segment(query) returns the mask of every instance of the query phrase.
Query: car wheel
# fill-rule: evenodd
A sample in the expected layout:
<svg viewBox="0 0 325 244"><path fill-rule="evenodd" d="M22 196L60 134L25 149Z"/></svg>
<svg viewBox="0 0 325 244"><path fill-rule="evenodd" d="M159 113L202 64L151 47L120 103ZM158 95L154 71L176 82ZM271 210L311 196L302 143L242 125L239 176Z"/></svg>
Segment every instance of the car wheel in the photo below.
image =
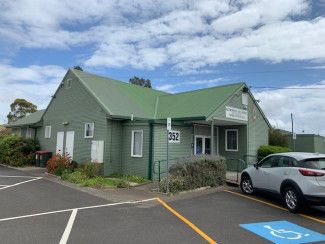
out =
<svg viewBox="0 0 325 244"><path fill-rule="evenodd" d="M240 184L241 189L243 193L248 194L250 195L254 193L254 190L252 182L249 176L246 175L242 177Z"/></svg>
<svg viewBox="0 0 325 244"><path fill-rule="evenodd" d="M283 195L284 201L286 206L290 212L295 213L297 213L301 208L303 204L303 200L300 193L293 187L288 187L284 189Z"/></svg>

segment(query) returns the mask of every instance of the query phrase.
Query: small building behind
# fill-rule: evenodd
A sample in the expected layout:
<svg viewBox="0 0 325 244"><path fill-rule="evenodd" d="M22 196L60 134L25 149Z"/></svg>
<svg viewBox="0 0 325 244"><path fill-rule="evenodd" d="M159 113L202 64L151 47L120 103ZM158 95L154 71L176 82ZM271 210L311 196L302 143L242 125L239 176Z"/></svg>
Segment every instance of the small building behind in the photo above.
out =
<svg viewBox="0 0 325 244"><path fill-rule="evenodd" d="M296 134L295 146L293 140L291 132L289 135L288 133L288 141L290 149L294 151L301 152L323 153L325 153L325 137L323 136L312 134Z"/></svg>

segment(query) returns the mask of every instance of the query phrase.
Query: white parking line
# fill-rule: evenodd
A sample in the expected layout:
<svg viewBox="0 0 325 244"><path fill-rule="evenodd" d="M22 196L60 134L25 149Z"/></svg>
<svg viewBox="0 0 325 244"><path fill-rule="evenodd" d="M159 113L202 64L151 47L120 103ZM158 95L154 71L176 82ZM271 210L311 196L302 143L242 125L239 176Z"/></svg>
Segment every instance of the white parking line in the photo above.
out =
<svg viewBox="0 0 325 244"><path fill-rule="evenodd" d="M26 218L52 214L59 213L67 212L75 210L80 210L97 208L113 206L121 205L126 204L133 204L147 202L157 200L157 198L152 198L148 199L135 201L131 201L112 203L100 205L96 205L84 207L74 208L60 210L45 212L34 214L19 216L6 218L0 219L0 223L1 222L12 220L21 219Z"/></svg>
<svg viewBox="0 0 325 244"><path fill-rule="evenodd" d="M60 244L66 244L70 235L71 229L72 231L73 224L75 220L77 213L78 209L74 209L72 212L66 227L64 232L59 243Z"/></svg>
<svg viewBox="0 0 325 244"><path fill-rule="evenodd" d="M38 178L40 177L28 176L19 176L5 175L0 175L0 177L7 178Z"/></svg>
<svg viewBox="0 0 325 244"><path fill-rule="evenodd" d="M0 187L4 187L9 185L0 185Z"/></svg>
<svg viewBox="0 0 325 244"><path fill-rule="evenodd" d="M26 183L37 180L42 179L42 177L35 177L32 179L28 180L17 183L12 185L8 185L1 188L0 189L1 190L16 186Z"/></svg>

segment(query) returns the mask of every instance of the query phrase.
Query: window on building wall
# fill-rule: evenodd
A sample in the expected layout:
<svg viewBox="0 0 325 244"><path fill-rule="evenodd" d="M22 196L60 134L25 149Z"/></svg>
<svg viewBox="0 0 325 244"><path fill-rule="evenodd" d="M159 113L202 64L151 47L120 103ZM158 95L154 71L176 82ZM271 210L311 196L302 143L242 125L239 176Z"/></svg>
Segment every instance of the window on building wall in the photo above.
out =
<svg viewBox="0 0 325 244"><path fill-rule="evenodd" d="M72 79L67 79L64 83L65 89L70 89L71 87Z"/></svg>
<svg viewBox="0 0 325 244"><path fill-rule="evenodd" d="M51 126L45 126L45 138L51 138Z"/></svg>
<svg viewBox="0 0 325 244"><path fill-rule="evenodd" d="M143 139L143 131L141 130L134 130L132 131L131 146L131 156L134 157L142 157Z"/></svg>
<svg viewBox="0 0 325 244"><path fill-rule="evenodd" d="M31 128L27 128L26 131L26 138L30 138L28 139L32 138L33 129Z"/></svg>
<svg viewBox="0 0 325 244"><path fill-rule="evenodd" d="M94 134L94 123L85 123L85 128L84 137L87 138L93 138Z"/></svg>
<svg viewBox="0 0 325 244"><path fill-rule="evenodd" d="M238 151L238 130L236 129L227 129L225 132L225 136L226 140L225 141L225 145L226 151Z"/></svg>

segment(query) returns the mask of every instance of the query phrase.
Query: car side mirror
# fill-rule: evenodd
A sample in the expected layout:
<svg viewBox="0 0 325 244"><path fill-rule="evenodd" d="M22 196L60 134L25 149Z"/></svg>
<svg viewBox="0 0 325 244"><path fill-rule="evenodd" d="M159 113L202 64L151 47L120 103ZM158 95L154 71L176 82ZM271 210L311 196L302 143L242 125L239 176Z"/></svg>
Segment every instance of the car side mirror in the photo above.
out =
<svg viewBox="0 0 325 244"><path fill-rule="evenodd" d="M254 164L253 165L257 170L259 168L258 163L256 163Z"/></svg>

